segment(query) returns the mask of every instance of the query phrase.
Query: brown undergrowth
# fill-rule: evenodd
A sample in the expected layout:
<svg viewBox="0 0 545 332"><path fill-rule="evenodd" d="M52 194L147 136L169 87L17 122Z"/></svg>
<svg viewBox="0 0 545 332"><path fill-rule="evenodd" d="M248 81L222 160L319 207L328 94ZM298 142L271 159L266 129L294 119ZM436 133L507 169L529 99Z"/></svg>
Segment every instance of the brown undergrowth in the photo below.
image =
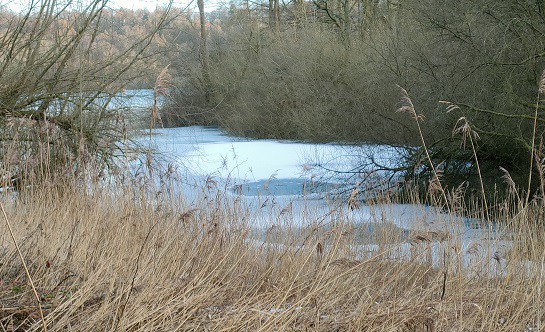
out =
<svg viewBox="0 0 545 332"><path fill-rule="evenodd" d="M62 182L45 179L18 192L4 188L1 196L6 212L6 222L0 225L0 330L6 331L313 331L542 331L544 318L542 282L545 269L545 247L543 243L543 192L536 194L531 201L519 195L512 180L506 177L512 188L509 200L498 203L483 199L467 205L463 201L464 195L443 189L439 170L434 169L434 178L429 187L429 201L443 208L443 224L432 226L424 212L409 217L408 223L426 226L406 234L393 226L386 213L370 214L375 230L368 238L351 215L360 208L352 194L346 203L330 206L330 212L320 215L306 209L299 215L292 202L264 215L273 224L260 235L256 233L260 226L256 211L265 207L235 194L211 179L188 195L179 194L172 181L160 181L163 187L157 189L146 180L147 172L136 175L144 181L112 181L104 186L89 172ZM459 231L462 215L475 215L488 227L468 243ZM534 152L541 183L545 183L541 144ZM376 196L368 204L395 209L395 200L389 197L382 199ZM410 111L418 127L421 120L408 95L404 92L405 111ZM476 159L475 137L467 130L471 148ZM497 241L507 242L508 250L495 251ZM416 203L420 202L420 195L405 195ZM495 220L504 220L504 227L496 229ZM464 211L465 206L473 206L473 211Z"/></svg>
<svg viewBox="0 0 545 332"><path fill-rule="evenodd" d="M457 264L468 248L461 248L457 239L412 234L411 259L396 261L388 258L395 246L384 244L377 250L362 250L352 245L351 230L339 209L334 226L303 241L295 240L296 232L286 232L278 242L259 242L251 237L252 214L242 200L216 192L188 202L180 198L163 199L135 187L123 187L122 195L98 188L91 193L84 193L75 186L64 188L61 194L54 190L30 190L18 196L3 196L7 214L41 300L48 331L72 330L77 331L164 331L187 330L212 331L281 331L385 331L530 331L538 327L542 318L539 305L543 300L541 289L542 264L535 260L528 262L516 245L510 253L510 264L501 275L469 274ZM0 226L0 325L3 331L23 331L42 330L39 312L23 268L5 226ZM440 265L431 263L425 247L435 241L445 242L444 256L439 259ZM517 241L524 241L525 233L523 228L519 233L513 233Z"/></svg>

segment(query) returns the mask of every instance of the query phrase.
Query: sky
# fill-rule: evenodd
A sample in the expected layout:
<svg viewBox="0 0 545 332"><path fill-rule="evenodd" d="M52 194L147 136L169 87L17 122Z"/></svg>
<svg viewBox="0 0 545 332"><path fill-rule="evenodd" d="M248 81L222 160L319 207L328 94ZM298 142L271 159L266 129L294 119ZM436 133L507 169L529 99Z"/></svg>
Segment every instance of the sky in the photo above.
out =
<svg viewBox="0 0 545 332"><path fill-rule="evenodd" d="M135 10L138 9L143 9L145 8L151 11L155 9L156 7L168 4L169 0L110 0L110 6L115 8L122 7ZM179 7L181 5L185 7L189 4L191 0L175 0L172 6Z"/></svg>
<svg viewBox="0 0 545 332"><path fill-rule="evenodd" d="M169 0L110 0L108 6L112 8L118 8L122 7L135 10L140 9L147 9L152 11L158 6L163 6L169 3ZM33 0L0 0L0 7L5 6L13 10L18 11L18 9L24 8L28 7L28 4ZM193 8L196 7L196 0L173 0L173 6L185 8L189 5L189 8ZM207 0L206 3L216 2L216 0ZM78 0L74 0L75 4ZM86 0L81 1L85 3Z"/></svg>
<svg viewBox="0 0 545 332"><path fill-rule="evenodd" d="M135 10L145 8L152 11L158 6L163 6L169 3L169 0L109 0L109 6L115 8L122 7ZM197 0L173 0L172 7L180 8L197 9ZM222 0L205 0L205 11L208 12L217 8L218 8L218 3L222 3Z"/></svg>

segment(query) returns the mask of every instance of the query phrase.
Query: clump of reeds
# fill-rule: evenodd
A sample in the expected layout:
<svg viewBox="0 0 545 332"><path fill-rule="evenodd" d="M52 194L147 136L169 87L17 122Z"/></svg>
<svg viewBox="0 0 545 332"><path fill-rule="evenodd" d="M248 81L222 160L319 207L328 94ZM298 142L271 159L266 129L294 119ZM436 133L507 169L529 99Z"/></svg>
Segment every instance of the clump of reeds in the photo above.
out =
<svg viewBox="0 0 545 332"><path fill-rule="evenodd" d="M449 330L520 331L537 326L540 266L529 265L516 248L510 253L509 265L501 254L485 263L478 253L485 250L484 245L462 248L456 238L434 231L415 233L405 241L387 229L387 216L378 216L377 223L384 222L385 231L378 237L355 236L358 226L351 221L349 210L333 207L327 216L306 213L306 230L294 224L293 213L281 213L282 205L271 211L270 220L278 220L275 227L265 231L268 241L256 241L251 209L243 200L213 188L203 188L203 195L189 204L180 196L165 198L145 194L146 189L126 185L118 196L107 188L85 193L75 184L65 187L61 198L55 191L35 189L20 198L6 200L6 212L41 301L46 325L49 331L66 330L104 330L133 331L156 330L290 330L445 331ZM6 229L0 227L0 296L3 306L0 310L0 325L7 330L42 330L39 314L21 262L17 260ZM470 265L456 265L456 261L467 257L476 259ZM492 273L486 274L486 263L503 266ZM440 255L432 254L440 247Z"/></svg>
<svg viewBox="0 0 545 332"><path fill-rule="evenodd" d="M405 236L400 234L385 211L395 207L395 198L377 199L376 213L370 214L380 236L360 232L361 225L353 220L353 214L363 207L355 200L356 190L349 199L349 209L332 204L326 214L307 210L300 217L292 204L270 207L269 225L259 231L253 204L221 188L210 179L202 185L202 195L187 200L174 189L167 195L129 181L120 183L112 193L112 187L96 184L83 190L78 178L71 178L61 187L31 187L22 196L6 192L3 202L12 231L0 226L0 328L4 330L149 331L201 330L304 331L362 330L369 331L529 331L541 329L544 317L541 309L544 254L529 256L528 249L537 239L530 234L541 211L524 206L524 211L498 210L490 219L511 219L509 231L496 238L475 238L469 243L462 241L460 229L449 227L449 233L434 229L424 218L424 211L408 221L429 227ZM453 206L467 206L452 201L459 195L440 190L429 193ZM490 252L495 240L507 240L514 245L507 249ZM452 225L461 225L459 215L438 213ZM456 211L461 215L484 214L475 203L476 211ZM409 108L416 120L420 121L411 101ZM42 308L36 304L35 293Z"/></svg>
<svg viewBox="0 0 545 332"><path fill-rule="evenodd" d="M149 145L147 154L146 159L146 164L151 173L151 158L152 148L151 150L152 142L152 135L154 126L157 121L162 124L161 116L159 110L159 99L162 97L170 97L169 90L172 86L169 75L168 71L169 65L167 65L160 73L157 77L153 90L153 104L151 110L149 126Z"/></svg>

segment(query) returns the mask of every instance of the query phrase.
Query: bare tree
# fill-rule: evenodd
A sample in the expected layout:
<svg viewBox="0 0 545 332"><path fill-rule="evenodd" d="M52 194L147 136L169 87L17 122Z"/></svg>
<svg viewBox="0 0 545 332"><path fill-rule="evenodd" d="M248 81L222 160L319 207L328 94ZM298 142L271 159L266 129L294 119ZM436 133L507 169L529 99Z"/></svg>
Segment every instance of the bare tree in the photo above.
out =
<svg viewBox="0 0 545 332"><path fill-rule="evenodd" d="M202 74L205 92L205 97L207 102L209 102L211 98L210 93L210 79L209 66L207 45L207 41L206 18L205 13L204 0L197 0L199 13L200 25L200 33L199 52L199 56L201 64L202 70Z"/></svg>
<svg viewBox="0 0 545 332"><path fill-rule="evenodd" d="M269 14L269 27L273 29L278 30L280 25L279 8L279 0L269 0L269 8L268 6Z"/></svg>
<svg viewBox="0 0 545 332"><path fill-rule="evenodd" d="M13 14L0 24L0 148L3 153L2 167L6 171L34 178L57 172L79 172L83 164L91 161L100 169L113 167L112 158L122 153L125 146L122 138L126 137L125 120L126 110L115 99L124 88L129 70L146 58L146 49L164 22L166 13L157 21L154 30L116 51L102 49L97 47L103 28L102 20L106 10L107 0L93 0L82 3L32 0L21 14Z"/></svg>

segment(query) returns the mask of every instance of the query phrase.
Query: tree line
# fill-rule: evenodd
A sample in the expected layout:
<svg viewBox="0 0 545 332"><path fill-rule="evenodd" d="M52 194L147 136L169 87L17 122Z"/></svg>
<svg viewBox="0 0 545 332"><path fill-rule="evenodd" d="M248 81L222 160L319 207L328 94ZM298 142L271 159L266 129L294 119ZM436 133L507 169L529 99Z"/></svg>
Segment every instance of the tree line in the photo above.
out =
<svg viewBox="0 0 545 332"><path fill-rule="evenodd" d="M206 16L207 23L215 28L200 36L207 40L206 65L188 70L171 107L171 124L208 124L217 125L234 134L253 137L294 139L323 142L380 143L406 147L404 173L406 177L424 183L429 180L432 168L423 157L413 120L396 113L401 95L400 86L407 90L419 112L425 119L422 123L423 136L428 140L431 157L444 173L443 180L453 189L462 182L478 189L476 162L473 153L463 146L463 137L452 133L462 117L478 137L476 147L491 196L496 182L501 185L504 168L517 183L523 184L533 163L534 180L539 177L539 170L533 160L542 156L533 154L532 143L540 144L544 127L542 95L538 93L539 81L545 65L545 16L543 2L534 0L500 1L482 0L457 2L428 0L422 1L328 0L271 2L234 1ZM535 139L533 133L535 113L537 117ZM537 181L532 183L532 190L537 188ZM202 48L196 58L204 56Z"/></svg>
<svg viewBox="0 0 545 332"><path fill-rule="evenodd" d="M534 146L540 147L544 126L542 95L537 93L540 76L545 66L545 17L542 0L501 1L483 0L456 2L442 0L406 1L348 0L232 1L208 12L206 0L199 0L197 10L181 9L169 6L152 11L109 8L107 1L93 0L77 7L48 1L41 3L34 1L20 14L0 9L0 106L5 147L14 146L12 138L20 135L22 161L44 149L65 156L54 160L72 160L86 144L92 155L111 156L110 146L120 145L121 112L111 112L111 100L118 92L128 88L151 88L161 70L168 65L173 88L168 109L161 112L164 125L206 124L218 126L231 133L250 137L307 140L315 142L376 143L405 147L404 164L403 174L409 179L426 183L433 168L424 158L413 119L394 112L400 107L401 87L407 91L423 118L422 131L428 142L431 159L443 172L444 181L452 188L463 182L475 185L477 181L474 153L463 147L463 137L452 134L456 124L463 117L478 137L476 147L487 182L494 183L504 174L499 167L509 171L517 183L523 183L532 165L535 181L540 175L541 152L534 156ZM47 126L64 142L63 149L53 149L52 140L40 138ZM40 148L21 143L38 139ZM33 127L34 131L16 131L25 126Z"/></svg>

